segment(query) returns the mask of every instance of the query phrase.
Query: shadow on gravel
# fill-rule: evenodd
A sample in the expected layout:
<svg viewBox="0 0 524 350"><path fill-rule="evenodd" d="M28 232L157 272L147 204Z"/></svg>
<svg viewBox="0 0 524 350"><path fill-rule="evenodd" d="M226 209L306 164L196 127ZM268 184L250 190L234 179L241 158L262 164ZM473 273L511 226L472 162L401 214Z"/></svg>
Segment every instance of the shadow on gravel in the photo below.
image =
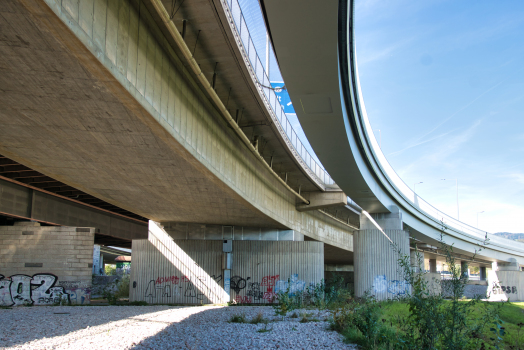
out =
<svg viewBox="0 0 524 350"><path fill-rule="evenodd" d="M280 316L276 316L272 306L241 306L210 309L191 315L180 322L171 324L158 333L143 340L131 348L135 350L156 349L189 349L193 350L234 349L301 349L321 347L325 349L355 349L343 343L336 332L328 332L326 323L317 319L305 321L301 321L299 317L286 317L283 321ZM315 311L310 313L309 317L314 318ZM254 323L258 315L260 323ZM231 322L233 316L237 316L235 321Z"/></svg>
<svg viewBox="0 0 524 350"><path fill-rule="evenodd" d="M263 324L250 324L249 321L259 312L265 310L265 314L274 314L273 310L267 306L242 306L240 307L225 307L209 309L205 309L201 312L190 315L180 322L172 323L161 331L152 336L146 338L131 348L136 350L153 349L189 349L193 350L200 349L238 349L235 338L241 335L246 336L246 332L256 334L256 329L262 328ZM229 323L232 316L241 314L246 315L246 323Z"/></svg>
<svg viewBox="0 0 524 350"><path fill-rule="evenodd" d="M47 338L63 336L76 331L134 317L141 316L145 318L154 313L181 307L175 306L148 305L148 306L53 306L16 307L11 309L0 309L0 348L21 345L31 341Z"/></svg>

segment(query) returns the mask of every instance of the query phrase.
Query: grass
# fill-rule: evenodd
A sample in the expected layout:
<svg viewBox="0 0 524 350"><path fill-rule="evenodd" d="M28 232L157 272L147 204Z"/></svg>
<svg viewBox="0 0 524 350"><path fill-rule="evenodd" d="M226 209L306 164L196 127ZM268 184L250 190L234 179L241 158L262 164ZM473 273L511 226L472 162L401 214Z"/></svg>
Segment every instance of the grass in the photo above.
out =
<svg viewBox="0 0 524 350"><path fill-rule="evenodd" d="M500 317L504 323L502 325L505 329L505 335L503 338L504 349L513 350L524 350L524 302L516 302L503 305L500 311ZM408 304L397 301L386 301L381 303L381 314L380 318L391 331L395 333L399 331L396 323L398 318L404 319L409 316ZM353 328L347 328L342 333L347 342L355 343L359 344L363 337L361 333ZM493 334L490 330L493 324L487 324L481 332L480 337L488 340ZM469 316L471 319L480 317L482 304L477 304L476 308Z"/></svg>
<svg viewBox="0 0 524 350"><path fill-rule="evenodd" d="M246 318L245 314L234 314L236 315L232 315L229 321L231 323L246 323Z"/></svg>
<svg viewBox="0 0 524 350"><path fill-rule="evenodd" d="M508 346L514 346L514 349L524 349L524 302L517 302L506 305L501 309L500 314L501 319L505 322L504 326L505 326L506 335L504 338L504 344Z"/></svg>
<svg viewBox="0 0 524 350"><path fill-rule="evenodd" d="M263 323L267 324L269 321L269 320L264 318L262 312L260 312L248 323L255 324Z"/></svg>
<svg viewBox="0 0 524 350"><path fill-rule="evenodd" d="M301 315L301 319L298 321L301 323L314 322L318 322L320 321L316 318L311 318L313 314L314 313L308 313L304 312Z"/></svg>
<svg viewBox="0 0 524 350"><path fill-rule="evenodd" d="M268 323L265 323L263 328L258 329L257 332L262 333L269 332L273 330L273 327L269 328L268 327Z"/></svg>

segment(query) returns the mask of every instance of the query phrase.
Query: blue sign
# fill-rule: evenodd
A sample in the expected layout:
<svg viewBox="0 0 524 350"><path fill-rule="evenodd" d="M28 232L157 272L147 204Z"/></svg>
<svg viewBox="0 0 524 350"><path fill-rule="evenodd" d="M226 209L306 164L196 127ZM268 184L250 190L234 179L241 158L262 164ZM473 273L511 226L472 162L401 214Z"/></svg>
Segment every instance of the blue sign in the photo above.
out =
<svg viewBox="0 0 524 350"><path fill-rule="evenodd" d="M295 113L295 111L289 95L284 83L282 82L271 82L271 87L274 88L274 91L276 95L286 114L291 113ZM284 89L281 88L284 87Z"/></svg>

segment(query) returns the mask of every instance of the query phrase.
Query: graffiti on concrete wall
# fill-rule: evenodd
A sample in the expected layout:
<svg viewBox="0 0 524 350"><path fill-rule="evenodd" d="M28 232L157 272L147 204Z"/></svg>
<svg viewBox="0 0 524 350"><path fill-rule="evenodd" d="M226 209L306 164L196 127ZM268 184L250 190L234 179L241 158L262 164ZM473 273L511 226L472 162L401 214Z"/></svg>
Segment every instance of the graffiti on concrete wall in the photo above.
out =
<svg viewBox="0 0 524 350"><path fill-rule="evenodd" d="M245 289L247 285L247 281L251 279L250 277L245 278L245 279L240 276L233 276L232 278L231 276L230 283L231 289L235 291L238 294L241 290Z"/></svg>
<svg viewBox="0 0 524 350"><path fill-rule="evenodd" d="M248 287L247 296L252 297L254 301L259 301L263 298L264 294L261 290L261 283L257 282L250 282L249 284L248 282Z"/></svg>
<svg viewBox="0 0 524 350"><path fill-rule="evenodd" d="M76 304L81 305L90 304L91 291L91 287L88 282L84 281L59 281L58 285L64 288L67 294L69 294L69 298L72 304Z"/></svg>
<svg viewBox="0 0 524 350"><path fill-rule="evenodd" d="M116 274L121 275L125 274L129 275L131 270L131 263L129 262L116 262Z"/></svg>
<svg viewBox="0 0 524 350"><path fill-rule="evenodd" d="M253 301L252 297L248 296L243 296L237 295L234 300L235 302L240 304L243 303L253 303Z"/></svg>
<svg viewBox="0 0 524 350"><path fill-rule="evenodd" d="M204 300L205 296L212 292L207 282L208 276L199 276L192 279L187 276L183 276L179 277L174 275L161 277L160 276L153 280L150 280L146 288L145 297L152 301L159 297L178 297L182 296L188 298L193 298L197 301ZM222 279L222 275L213 275L208 277L212 279L218 284Z"/></svg>
<svg viewBox="0 0 524 350"><path fill-rule="evenodd" d="M517 287L515 286L509 286L500 284L503 282L495 282L494 284L493 282L492 292L490 292L494 295L514 294L516 295L518 294Z"/></svg>
<svg viewBox="0 0 524 350"><path fill-rule="evenodd" d="M269 275L262 278L261 282L253 281L251 277L235 275L229 279L230 287L236 294L233 300L237 303L243 303L274 302L277 297L279 292L288 293L293 296L300 292L304 292L306 288L306 282L299 279L298 274L293 274L286 280L280 279L280 275ZM179 297L192 299L196 302L202 301L212 292L209 288L207 281L208 277L212 279L218 284L223 281L225 285L227 281L222 275L202 276L194 277L170 275L171 276L159 276L155 279L151 279L148 283L145 292L144 297L151 302L155 302L158 297L171 297L175 298Z"/></svg>
<svg viewBox="0 0 524 350"><path fill-rule="evenodd" d="M299 292L303 292L305 289L306 282L298 279L298 274L292 274L287 281L282 280L278 280L275 284L275 293L283 292L287 292L290 296L294 296Z"/></svg>
<svg viewBox="0 0 524 350"><path fill-rule="evenodd" d="M280 277L280 275L269 275L262 278L261 287L265 287L267 289L266 290L263 295L263 299L267 302L273 302L277 296L275 292L274 293L274 288L276 284Z"/></svg>
<svg viewBox="0 0 524 350"><path fill-rule="evenodd" d="M409 285L406 281L392 280L387 280L386 275L378 275L374 278L373 289L374 293L382 293L387 292L394 295L402 295L406 294L409 290Z"/></svg>
<svg viewBox="0 0 524 350"><path fill-rule="evenodd" d="M241 303L266 302L270 303L275 301L279 293L287 293L291 296L294 296L306 290L306 282L299 279L298 274L292 274L289 279L286 280L280 279L280 275L272 275L264 276L260 282L248 282L245 296L238 295L242 290L246 288L245 282L251 279L250 277L244 278L237 276L238 277L235 282L237 288L233 290L238 294L234 299L236 303Z"/></svg>
<svg viewBox="0 0 524 350"><path fill-rule="evenodd" d="M58 279L55 275L43 273L45 274L37 274L30 276L19 274L10 276L8 279L4 275L0 275L0 306L36 305L51 305L61 303L69 303L70 299L70 295L65 290L63 286L55 286Z"/></svg>

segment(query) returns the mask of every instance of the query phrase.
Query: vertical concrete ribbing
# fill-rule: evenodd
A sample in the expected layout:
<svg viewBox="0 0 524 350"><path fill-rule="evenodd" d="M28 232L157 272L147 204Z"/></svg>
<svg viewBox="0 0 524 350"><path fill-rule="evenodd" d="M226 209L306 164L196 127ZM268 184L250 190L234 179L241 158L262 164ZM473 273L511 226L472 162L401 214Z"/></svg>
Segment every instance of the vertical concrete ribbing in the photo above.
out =
<svg viewBox="0 0 524 350"><path fill-rule="evenodd" d="M354 232L354 258L355 280L355 292L356 296L361 296L368 292L374 295L379 300L387 299L403 293L407 292L407 287L403 280L401 272L398 267L398 261L399 256L389 240L378 230L362 230ZM388 236L398 248L402 254L409 254L409 236L407 232L402 230L384 230Z"/></svg>

